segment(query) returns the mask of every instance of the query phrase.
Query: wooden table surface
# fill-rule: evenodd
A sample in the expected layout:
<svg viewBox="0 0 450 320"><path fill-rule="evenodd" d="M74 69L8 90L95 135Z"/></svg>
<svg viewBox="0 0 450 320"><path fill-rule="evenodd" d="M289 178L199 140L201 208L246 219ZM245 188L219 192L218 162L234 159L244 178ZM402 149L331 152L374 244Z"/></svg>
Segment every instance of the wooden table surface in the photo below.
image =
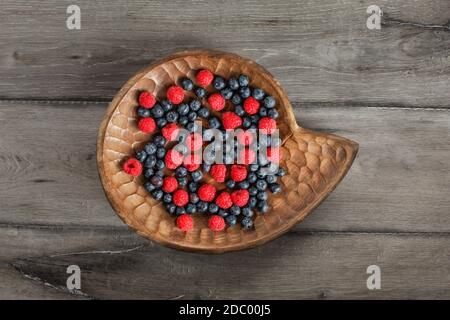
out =
<svg viewBox="0 0 450 320"><path fill-rule="evenodd" d="M175 1L1 0L0 8L0 298L99 299L116 298L195 299L236 298L358 298L450 298L450 0L329 0ZM108 103L127 78L154 60L180 50L198 47L230 51L255 60L278 78L294 105L298 122L305 127L343 135L360 143L360 152L348 175L328 199L303 222L281 238L252 250L221 255L190 254L165 248L139 237L120 221L105 199L97 174L95 152L97 128ZM81 268L81 290L75 293L66 288L67 266L74 264ZM368 5L378 5L384 13L380 30L369 30L366 25ZM81 30L70 30L66 27L67 7L75 3L81 8ZM378 265L381 271L381 290L367 290L368 265Z"/></svg>

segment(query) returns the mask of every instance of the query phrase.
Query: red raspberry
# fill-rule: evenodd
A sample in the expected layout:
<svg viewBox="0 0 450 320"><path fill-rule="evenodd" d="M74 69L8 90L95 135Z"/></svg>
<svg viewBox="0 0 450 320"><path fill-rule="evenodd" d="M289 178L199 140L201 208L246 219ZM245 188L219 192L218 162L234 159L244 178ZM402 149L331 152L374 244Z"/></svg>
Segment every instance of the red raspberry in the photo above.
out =
<svg viewBox="0 0 450 320"><path fill-rule="evenodd" d="M216 205L223 209L227 209L231 207L233 204L231 197L229 193L224 191L218 195L215 201Z"/></svg>
<svg viewBox="0 0 450 320"><path fill-rule="evenodd" d="M176 178L171 176L168 176L163 179L163 181L162 190L165 192L170 193L174 191L178 188L178 182Z"/></svg>
<svg viewBox="0 0 450 320"><path fill-rule="evenodd" d="M246 146L250 145L253 141L255 137L255 133L250 131L251 130L245 130L247 131L242 131L238 132L237 137L238 142L242 145Z"/></svg>
<svg viewBox="0 0 450 320"><path fill-rule="evenodd" d="M221 231L225 229L225 221L223 217L216 215L212 215L214 216L211 216L208 222L208 225L211 230L216 232Z"/></svg>
<svg viewBox="0 0 450 320"><path fill-rule="evenodd" d="M244 109L247 113L252 115L258 113L260 105L260 103L255 98L251 97L248 97L244 102L244 106L243 104Z"/></svg>
<svg viewBox="0 0 450 320"><path fill-rule="evenodd" d="M178 133L178 128L177 124L173 123L169 123L171 124L168 124L161 129L162 134L167 141L172 141L176 140Z"/></svg>
<svg viewBox="0 0 450 320"><path fill-rule="evenodd" d="M167 168L171 169L175 169L182 164L183 160L183 155L179 152L175 150L171 149L172 150L168 150L165 157L165 163Z"/></svg>
<svg viewBox="0 0 450 320"><path fill-rule="evenodd" d="M171 103L178 104L182 102L184 98L184 89L178 86L172 86L168 88L167 93L167 97Z"/></svg>
<svg viewBox="0 0 450 320"><path fill-rule="evenodd" d="M124 172L133 176L139 176L142 172L142 165L138 160L134 158L129 158L123 165L123 170Z"/></svg>
<svg viewBox="0 0 450 320"><path fill-rule="evenodd" d="M247 168L243 165L232 165L231 168L231 179L237 182L243 181L247 176Z"/></svg>
<svg viewBox="0 0 450 320"><path fill-rule="evenodd" d="M255 161L256 157L256 156L255 152L251 149L246 148L239 153L239 163L247 165L252 163Z"/></svg>
<svg viewBox="0 0 450 320"><path fill-rule="evenodd" d="M198 150L202 147L203 143L202 136L198 133L191 133L191 134L187 136L185 142L187 146L189 149L194 151Z"/></svg>
<svg viewBox="0 0 450 320"><path fill-rule="evenodd" d="M280 159L280 149L277 147L268 147L266 151L267 155L267 159L271 162L279 163Z"/></svg>
<svg viewBox="0 0 450 320"><path fill-rule="evenodd" d="M210 174L217 182L222 183L225 181L226 176L226 172L227 170L225 165L223 164L216 164L212 165L210 170Z"/></svg>
<svg viewBox="0 0 450 320"><path fill-rule="evenodd" d="M222 116L222 120L223 126L226 130L233 129L234 129L242 125L242 119L238 115L233 112L224 112Z"/></svg>
<svg viewBox="0 0 450 320"><path fill-rule="evenodd" d="M191 154L187 156L184 159L183 163L187 170L191 172L196 170L200 167L201 159L199 155L195 154Z"/></svg>
<svg viewBox="0 0 450 320"><path fill-rule="evenodd" d="M150 133L154 132L156 128L156 124L153 118L141 118L138 123L138 125L139 129L145 133Z"/></svg>
<svg viewBox="0 0 450 320"><path fill-rule="evenodd" d="M186 232L192 230L194 225L193 218L189 215L185 214L181 214L176 220L177 227Z"/></svg>
<svg viewBox="0 0 450 320"><path fill-rule="evenodd" d="M263 133L268 134L272 134L276 128L276 121L273 119L268 117L264 117L259 120L258 127Z"/></svg>
<svg viewBox="0 0 450 320"><path fill-rule="evenodd" d="M182 189L177 189L173 194L173 203L176 205L181 207L186 205L189 201L189 197L188 192Z"/></svg>
<svg viewBox="0 0 450 320"><path fill-rule="evenodd" d="M248 190L242 189L241 190L237 190L232 193L231 196L232 202L236 205L240 207L241 207L245 206L248 202L249 198L249 194Z"/></svg>
<svg viewBox="0 0 450 320"><path fill-rule="evenodd" d="M222 95L218 93L213 93L215 94L211 94L208 98L208 102L213 110L219 111L223 109L225 106L225 100L222 96Z"/></svg>
<svg viewBox="0 0 450 320"><path fill-rule="evenodd" d="M216 194L216 189L213 185L209 184L203 184L198 190L198 195L199 197L202 201L211 202L214 198Z"/></svg>
<svg viewBox="0 0 450 320"><path fill-rule="evenodd" d="M210 85L213 80L214 76L213 73L208 70L202 69L204 70L200 70L197 74L196 79L197 84L204 87Z"/></svg>
<svg viewBox="0 0 450 320"><path fill-rule="evenodd" d="M146 91L144 91L140 93L139 98L139 105L147 109L151 109L155 105L156 101L155 97L150 93Z"/></svg>

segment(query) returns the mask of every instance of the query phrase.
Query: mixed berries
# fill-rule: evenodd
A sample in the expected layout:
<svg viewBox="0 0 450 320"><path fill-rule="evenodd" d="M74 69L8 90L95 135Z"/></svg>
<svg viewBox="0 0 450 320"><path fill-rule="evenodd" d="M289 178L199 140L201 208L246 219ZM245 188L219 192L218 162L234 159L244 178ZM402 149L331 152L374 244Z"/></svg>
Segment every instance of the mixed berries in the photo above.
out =
<svg viewBox="0 0 450 320"><path fill-rule="evenodd" d="M285 174L283 167L276 167L275 171L267 171L271 164L280 160L280 139L271 136L277 128L278 112L275 108L276 100L259 87L250 87L250 78L246 75L240 75L226 79L207 70L199 70L194 81L186 77L166 90L166 98L159 101L150 92L144 91L139 94L137 111L138 119L137 126L143 132L151 135L150 141L131 158L122 163L124 172L133 176L143 175L145 179L144 187L154 199L163 202L169 214L177 216L176 225L181 230L187 232L194 228L193 214L209 214L208 226L213 231L223 231L227 226L233 226L239 223L243 229L252 229L255 213L264 214L269 210L268 198L270 193L280 193L282 188L277 179ZM220 149L208 148L208 142L214 140L206 136L206 129L217 129L225 142L229 142L231 130L239 130L231 143L220 144ZM219 154L224 160L220 163L213 161Z"/></svg>

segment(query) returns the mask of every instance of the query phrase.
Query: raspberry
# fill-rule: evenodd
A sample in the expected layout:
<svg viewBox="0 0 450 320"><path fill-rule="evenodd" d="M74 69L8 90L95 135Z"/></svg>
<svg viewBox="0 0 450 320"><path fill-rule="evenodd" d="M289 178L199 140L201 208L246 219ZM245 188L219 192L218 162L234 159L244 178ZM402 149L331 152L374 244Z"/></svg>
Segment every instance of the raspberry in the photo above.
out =
<svg viewBox="0 0 450 320"><path fill-rule="evenodd" d="M155 105L156 101L155 97L150 93L146 91L144 91L140 93L139 98L139 105L143 107L143 108L150 109Z"/></svg>
<svg viewBox="0 0 450 320"><path fill-rule="evenodd" d="M255 98L251 97L248 97L244 102L244 106L243 104L244 109L247 113L252 115L258 113L260 105L260 104Z"/></svg>
<svg viewBox="0 0 450 320"><path fill-rule="evenodd" d="M255 161L256 157L255 152L252 150L247 148L243 150L242 150L239 155L239 163L247 165L252 163Z"/></svg>
<svg viewBox="0 0 450 320"><path fill-rule="evenodd" d="M210 170L210 174L217 182L222 183L225 181L226 175L226 166L223 164L213 164Z"/></svg>
<svg viewBox="0 0 450 320"><path fill-rule="evenodd" d="M202 147L203 143L202 136L198 133L192 133L186 137L186 141L185 142L187 146L189 149L194 151L198 150Z"/></svg>
<svg viewBox="0 0 450 320"><path fill-rule="evenodd" d="M181 207L185 206L189 201L189 197L188 192L182 189L177 189L173 194L173 203L178 206Z"/></svg>
<svg viewBox="0 0 450 320"><path fill-rule="evenodd" d="M138 160L134 158L129 158L123 165L123 170L124 172L133 176L139 176L142 172L142 164Z"/></svg>
<svg viewBox="0 0 450 320"><path fill-rule="evenodd" d="M150 133L154 132L156 128L156 124L153 118L148 117L150 118L142 118L139 120L138 125L139 129L145 133Z"/></svg>
<svg viewBox="0 0 450 320"><path fill-rule="evenodd" d="M179 152L175 150L171 149L172 150L168 150L165 157L165 163L167 167L168 168L173 170L180 166L183 161L183 155Z"/></svg>
<svg viewBox="0 0 450 320"><path fill-rule="evenodd" d="M170 193L174 191L178 188L178 182L176 178L171 176L167 176L169 177L165 177L163 181L162 190L165 192Z"/></svg>
<svg viewBox="0 0 450 320"><path fill-rule="evenodd" d="M233 204L230 194L227 192L222 192L222 193L218 195L215 201L216 205L223 209L227 209L231 207Z"/></svg>
<svg viewBox="0 0 450 320"><path fill-rule="evenodd" d="M162 134L167 141L172 141L176 140L178 133L178 127L176 123L172 123L165 125L161 130Z"/></svg>
<svg viewBox="0 0 450 320"><path fill-rule="evenodd" d="M280 149L276 147L271 147L267 148L267 159L271 162L279 163L280 159Z"/></svg>
<svg viewBox="0 0 450 320"><path fill-rule="evenodd" d="M196 170L200 167L201 159L199 155L195 154L191 154L184 158L184 159L183 163L189 172L192 172Z"/></svg>
<svg viewBox="0 0 450 320"><path fill-rule="evenodd" d="M241 190L237 190L232 193L231 196L232 202L236 205L240 207L241 207L245 206L248 202L249 198L249 194L248 190L242 189Z"/></svg>
<svg viewBox="0 0 450 320"><path fill-rule="evenodd" d="M224 114L223 112L222 119L223 126L226 130L233 129L234 129L242 125L242 121L241 117L240 117L233 112L225 112Z"/></svg>
<svg viewBox="0 0 450 320"><path fill-rule="evenodd" d="M203 184L198 190L198 195L201 201L211 202L214 198L216 194L216 189L213 185L209 184Z"/></svg>
<svg viewBox="0 0 450 320"><path fill-rule="evenodd" d="M208 99L208 102L213 110L219 111L223 109L225 105L225 100L222 96L222 95L218 93L213 93L215 94L211 94Z"/></svg>
<svg viewBox="0 0 450 320"><path fill-rule="evenodd" d="M181 214L176 220L177 227L186 232L192 230L194 225L193 218L189 215L185 214Z"/></svg>
<svg viewBox="0 0 450 320"><path fill-rule="evenodd" d="M208 222L208 224L209 228L213 231L220 231L224 230L225 226L225 221L223 217L216 215L212 215L214 216L211 216Z"/></svg>
<svg viewBox="0 0 450 320"><path fill-rule="evenodd" d="M213 80L214 76L213 73L208 70L202 69L204 70L200 70L197 74L196 79L197 84L204 87L210 85Z"/></svg>
<svg viewBox="0 0 450 320"><path fill-rule="evenodd" d="M247 168L243 165L232 165L231 168L231 179L237 182L243 181L247 176Z"/></svg>
<svg viewBox="0 0 450 320"><path fill-rule="evenodd" d="M258 127L263 133L268 134L272 134L276 128L276 121L273 119L268 117L264 117L259 120Z"/></svg>
<svg viewBox="0 0 450 320"><path fill-rule="evenodd" d="M184 89L178 86L171 86L167 91L167 97L171 103L178 104L182 102L184 98Z"/></svg>
<svg viewBox="0 0 450 320"><path fill-rule="evenodd" d="M247 131L242 131L238 132L237 137L238 142L242 145L246 146L250 145L253 141L255 136L254 132L248 131L250 130L245 130Z"/></svg>

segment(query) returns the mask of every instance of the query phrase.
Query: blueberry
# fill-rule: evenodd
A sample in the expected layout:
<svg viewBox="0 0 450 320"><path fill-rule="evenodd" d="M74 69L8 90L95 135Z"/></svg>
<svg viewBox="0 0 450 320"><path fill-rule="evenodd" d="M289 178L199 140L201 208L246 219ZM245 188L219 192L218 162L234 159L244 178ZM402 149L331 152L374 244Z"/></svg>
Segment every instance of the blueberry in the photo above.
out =
<svg viewBox="0 0 450 320"><path fill-rule="evenodd" d="M222 77L218 76L216 76L213 81L213 86L216 90L220 90L224 88L225 86L225 81Z"/></svg>
<svg viewBox="0 0 450 320"><path fill-rule="evenodd" d="M194 93L195 93L197 97L201 98L205 97L206 93L205 89L201 87L197 87L194 89Z"/></svg>
<svg viewBox="0 0 450 320"><path fill-rule="evenodd" d="M160 103L164 111L166 112L170 111L173 107L172 103L169 100L165 99Z"/></svg>
<svg viewBox="0 0 450 320"><path fill-rule="evenodd" d="M197 209L195 205L193 204L187 204L186 208L186 212L189 214L191 214L195 213Z"/></svg>
<svg viewBox="0 0 450 320"><path fill-rule="evenodd" d="M149 179L150 177L154 175L154 170L151 168L147 168L146 170L145 168L144 174L145 178Z"/></svg>
<svg viewBox="0 0 450 320"><path fill-rule="evenodd" d="M186 78L185 78L181 80L181 85L183 89L189 91L193 89L193 83L190 79Z"/></svg>
<svg viewBox="0 0 450 320"><path fill-rule="evenodd" d="M212 117L208 120L208 124L209 128L213 128L216 129L220 127L221 125L220 120L216 117Z"/></svg>
<svg viewBox="0 0 450 320"><path fill-rule="evenodd" d="M170 111L166 114L166 120L171 123L173 123L177 121L178 119L178 113L176 111L172 110Z"/></svg>
<svg viewBox="0 0 450 320"><path fill-rule="evenodd" d="M190 193L189 195L189 199L190 203L195 204L199 201L199 198L197 194L195 193Z"/></svg>
<svg viewBox="0 0 450 320"><path fill-rule="evenodd" d="M195 182L190 182L188 185L188 190L193 193L197 191L198 187L198 184Z"/></svg>
<svg viewBox="0 0 450 320"><path fill-rule="evenodd" d="M257 197L258 200L267 200L268 198L268 196L267 192L262 191L258 193L256 197Z"/></svg>
<svg viewBox="0 0 450 320"><path fill-rule="evenodd" d="M149 143L147 144L146 144L144 148L145 152L149 155L156 153L157 149L157 146L153 143Z"/></svg>
<svg viewBox="0 0 450 320"><path fill-rule="evenodd" d="M257 179L256 185L257 189L261 191L264 191L267 187L267 182L265 180L259 179L258 181Z"/></svg>
<svg viewBox="0 0 450 320"><path fill-rule="evenodd" d="M228 180L226 183L226 187L231 188L229 189L233 189L235 187L236 183L234 180Z"/></svg>
<svg viewBox="0 0 450 320"><path fill-rule="evenodd" d="M197 113L199 117L206 118L208 118L210 114L209 110L207 109L209 108L203 107L199 109Z"/></svg>
<svg viewBox="0 0 450 320"><path fill-rule="evenodd" d="M253 172L250 172L247 177L248 182L251 184L255 183L257 179L257 175Z"/></svg>
<svg viewBox="0 0 450 320"><path fill-rule="evenodd" d="M224 88L220 91L220 92L224 99L227 100L231 99L232 95L233 97L233 92L231 88L227 87L226 87Z"/></svg>
<svg viewBox="0 0 450 320"><path fill-rule="evenodd" d="M157 158L153 155L149 155L151 156L148 156L145 162L144 166L147 168L153 168L155 166Z"/></svg>
<svg viewBox="0 0 450 320"><path fill-rule="evenodd" d="M225 218L225 217L229 216L229 214L226 210L220 209L217 214L220 216Z"/></svg>
<svg viewBox="0 0 450 320"><path fill-rule="evenodd" d="M253 222L251 218L252 217L245 217L245 218L241 220L241 227L242 225L243 229L246 229L247 230L252 228L253 226Z"/></svg>
<svg viewBox="0 0 450 320"><path fill-rule="evenodd" d="M151 114L150 109L147 109L142 107L138 107L137 112L138 116L140 117L147 118L145 117L150 117Z"/></svg>
<svg viewBox="0 0 450 320"><path fill-rule="evenodd" d="M230 226L232 226L236 225L237 221L237 220L236 216L232 215L228 215L225 219L227 224Z"/></svg>
<svg viewBox="0 0 450 320"><path fill-rule="evenodd" d="M193 132L197 131L198 127L198 125L194 122L189 122L188 124L187 122L186 128L188 131Z"/></svg>
<svg viewBox="0 0 450 320"><path fill-rule="evenodd" d="M267 113L267 114L270 118L277 119L278 119L279 115L278 111L275 109L269 109Z"/></svg>
<svg viewBox="0 0 450 320"><path fill-rule="evenodd" d="M238 188L245 189L249 188L250 185L248 181L246 180L242 181L241 181L238 186L240 187Z"/></svg>
<svg viewBox="0 0 450 320"><path fill-rule="evenodd" d="M266 179L267 183L271 184L276 182L277 181L277 177L274 175L267 175L265 179Z"/></svg>
<svg viewBox="0 0 450 320"><path fill-rule="evenodd" d="M166 149L164 147L160 147L157 149L156 156L156 157L160 159L164 158L166 153Z"/></svg>
<svg viewBox="0 0 450 320"><path fill-rule="evenodd" d="M150 182L147 182L144 184L144 188L149 192L153 192L151 191L155 190L155 186Z"/></svg>
<svg viewBox="0 0 450 320"><path fill-rule="evenodd" d="M164 118L161 118L157 119L156 123L158 127L159 128L161 129L162 128L167 124L167 120Z"/></svg>
<svg viewBox="0 0 450 320"><path fill-rule="evenodd" d="M135 156L138 161L143 162L144 162L147 157L147 153L143 150L139 151L138 151Z"/></svg>
<svg viewBox="0 0 450 320"><path fill-rule="evenodd" d="M188 104L184 103L180 103L182 104L178 105L177 110L179 115L182 116L186 115L190 112Z"/></svg>
<svg viewBox="0 0 450 320"><path fill-rule="evenodd" d="M184 187L187 186L188 182L188 179L185 177L180 177L182 178L177 178L178 183L180 187Z"/></svg>
<svg viewBox="0 0 450 320"><path fill-rule="evenodd" d="M238 79L237 79L233 77L228 80L228 86L233 90L237 90L239 87L239 83Z"/></svg>
<svg viewBox="0 0 450 320"><path fill-rule="evenodd" d="M163 107L159 104L156 104L151 110L151 114L152 114L154 118L160 118L164 115L164 111Z"/></svg>
<svg viewBox="0 0 450 320"><path fill-rule="evenodd" d="M259 116L262 117L266 117L268 112L267 109L268 108L262 107L259 109Z"/></svg>
<svg viewBox="0 0 450 320"><path fill-rule="evenodd" d="M157 147L163 147L165 145L166 141L166 140L163 136L159 135L158 135L154 137L153 141Z"/></svg>
<svg viewBox="0 0 450 320"><path fill-rule="evenodd" d="M235 205L234 205L232 206L231 206L229 210L231 214L237 216L241 214L241 210L239 206Z"/></svg>
<svg viewBox="0 0 450 320"><path fill-rule="evenodd" d="M191 101L189 105L191 110L196 111L200 109L201 107L201 102L198 100L195 99Z"/></svg>
<svg viewBox="0 0 450 320"><path fill-rule="evenodd" d="M158 176L162 178L164 177L164 172L161 170L157 170L159 171L156 171L154 175Z"/></svg>
<svg viewBox="0 0 450 320"><path fill-rule="evenodd" d="M176 211L176 214L177 216L182 215L186 213L186 209L183 207L177 207L175 213Z"/></svg>
<svg viewBox="0 0 450 320"><path fill-rule="evenodd" d="M249 165L249 169L251 172L255 172L258 171L259 167L259 165L255 163L256 164L251 164Z"/></svg>
<svg viewBox="0 0 450 320"><path fill-rule="evenodd" d="M176 210L176 205L172 203L171 204L167 204L166 207L167 211L171 214L174 214Z"/></svg>
<svg viewBox="0 0 450 320"><path fill-rule="evenodd" d="M183 116L179 117L178 123L183 126L185 126L189 121L189 120L186 116Z"/></svg>
<svg viewBox="0 0 450 320"><path fill-rule="evenodd" d="M163 197L163 202L166 203L171 203L172 201L172 195L169 193L165 193Z"/></svg>
<svg viewBox="0 0 450 320"><path fill-rule="evenodd" d="M253 125L254 124L258 124L260 118L259 115L255 114L256 115L252 115L251 114L250 119Z"/></svg>
<svg viewBox="0 0 450 320"><path fill-rule="evenodd" d="M160 177L155 175L150 178L150 182L157 188L161 187L163 183L163 179Z"/></svg>
<svg viewBox="0 0 450 320"><path fill-rule="evenodd" d="M186 155L188 153L188 149L186 145L184 144L178 144L174 147L174 151L175 150L183 155Z"/></svg>
<svg viewBox="0 0 450 320"><path fill-rule="evenodd" d="M260 167L256 173L259 178L265 178L267 174L266 170L267 170L266 168L262 167Z"/></svg>
<svg viewBox="0 0 450 320"><path fill-rule="evenodd" d="M243 207L241 210L242 215L245 217L252 217L254 214L251 208L247 207Z"/></svg>
<svg viewBox="0 0 450 320"><path fill-rule="evenodd" d="M188 120L192 122L196 120L198 116L196 112L194 111L190 111L192 112L189 112L187 116Z"/></svg>
<svg viewBox="0 0 450 320"><path fill-rule="evenodd" d="M249 77L247 75L241 74L243 75L240 75L238 80L239 84L239 86L244 87L244 86L248 86L249 84Z"/></svg>
<svg viewBox="0 0 450 320"><path fill-rule="evenodd" d="M270 191L275 194L281 192L281 186L277 183L272 183L274 184L270 184L269 187Z"/></svg>
<svg viewBox="0 0 450 320"><path fill-rule="evenodd" d="M265 107L270 109L275 107L276 102L274 98L271 96L266 96L264 100L264 105Z"/></svg>
<svg viewBox="0 0 450 320"><path fill-rule="evenodd" d="M248 190L251 197L252 196L256 196L258 192L258 189L254 186L250 186Z"/></svg>
<svg viewBox="0 0 450 320"><path fill-rule="evenodd" d="M211 168L211 165L206 163L204 163L203 162L202 167L205 172L209 172Z"/></svg>
<svg viewBox="0 0 450 320"><path fill-rule="evenodd" d="M243 122L242 124L243 128L247 129L248 128L251 126L251 121L249 117L244 117Z"/></svg>
<svg viewBox="0 0 450 320"><path fill-rule="evenodd" d="M253 208L257 205L257 201L256 197L252 196L253 197L250 197L248 202L247 205L248 207Z"/></svg>
<svg viewBox="0 0 450 320"><path fill-rule="evenodd" d="M203 178L203 174L201 170L195 170L195 171L191 173L191 178L192 176L193 181L198 182L202 180Z"/></svg>
<svg viewBox="0 0 450 320"><path fill-rule="evenodd" d="M239 116L241 117L245 115L245 111L241 105L236 105L235 109L235 113Z"/></svg>
<svg viewBox="0 0 450 320"><path fill-rule="evenodd" d="M277 176L280 176L281 177L285 175L286 173L287 172L283 169L285 168L279 167L277 172Z"/></svg>
<svg viewBox="0 0 450 320"><path fill-rule="evenodd" d="M258 210L262 213L266 213L269 209L269 207L267 203L267 201L263 200L259 200L257 204L257 206Z"/></svg>
<svg viewBox="0 0 450 320"><path fill-rule="evenodd" d="M161 170L165 168L165 162L162 160L160 159L156 161L154 168L157 170Z"/></svg>
<svg viewBox="0 0 450 320"><path fill-rule="evenodd" d="M261 88L255 87L252 91L252 96L257 100L262 100L264 98L265 94L265 93Z"/></svg>
<svg viewBox="0 0 450 320"><path fill-rule="evenodd" d="M210 203L208 207L208 209L209 213L214 214L215 214L219 211L219 207L214 203Z"/></svg>
<svg viewBox="0 0 450 320"><path fill-rule="evenodd" d="M196 205L198 212L204 213L205 212L208 210L208 203L203 201L198 201Z"/></svg>
<svg viewBox="0 0 450 320"><path fill-rule="evenodd" d="M179 166L181 167L176 168L175 173L176 177L181 178L186 176L188 172L188 171L185 167Z"/></svg>
<svg viewBox="0 0 450 320"><path fill-rule="evenodd" d="M162 199L163 195L163 191L159 189L155 189L151 194L154 199L159 201L160 200Z"/></svg>
<svg viewBox="0 0 450 320"><path fill-rule="evenodd" d="M238 91L238 92L241 97L241 98L245 99L249 97L250 97L251 93L251 91L249 87L243 86L245 87L240 87Z"/></svg>

